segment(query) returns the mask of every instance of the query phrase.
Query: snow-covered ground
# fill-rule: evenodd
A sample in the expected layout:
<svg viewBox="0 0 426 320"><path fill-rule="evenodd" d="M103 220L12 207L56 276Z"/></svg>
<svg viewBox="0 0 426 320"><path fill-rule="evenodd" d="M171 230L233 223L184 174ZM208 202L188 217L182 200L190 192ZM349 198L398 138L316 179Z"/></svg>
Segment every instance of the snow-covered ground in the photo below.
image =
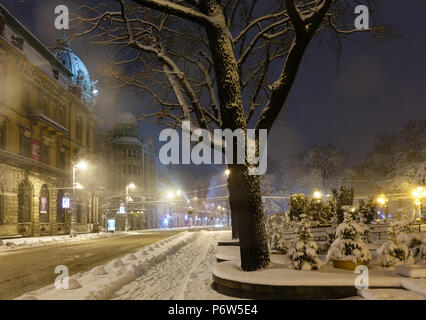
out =
<svg viewBox="0 0 426 320"><path fill-rule="evenodd" d="M229 297L219 294L211 288L212 280L212 267L216 264L215 249L218 240L230 239L230 231L200 231L198 232L185 232L165 239L124 257L113 260L106 264L98 266L87 272L74 275L68 279L68 289L57 289L53 284L36 291L25 294L17 299L70 300L93 299L229 299ZM66 285L66 281L56 283Z"/></svg>
<svg viewBox="0 0 426 320"><path fill-rule="evenodd" d="M139 233L131 231L133 232L124 232L110 233L105 232L95 233L79 234L74 237L70 237L70 235L47 236L39 237L18 238L12 239L6 239L0 240L0 252L18 248L25 248L30 247L51 245L67 243L90 240L111 237L115 237L126 236Z"/></svg>

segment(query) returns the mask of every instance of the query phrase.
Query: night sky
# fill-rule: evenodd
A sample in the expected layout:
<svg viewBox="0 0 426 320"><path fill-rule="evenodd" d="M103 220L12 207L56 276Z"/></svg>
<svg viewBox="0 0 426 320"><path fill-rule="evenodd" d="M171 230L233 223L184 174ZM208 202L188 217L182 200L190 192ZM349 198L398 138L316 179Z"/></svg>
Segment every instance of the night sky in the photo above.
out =
<svg viewBox="0 0 426 320"><path fill-rule="evenodd" d="M360 34L353 37L354 41L345 43L338 74L336 68L336 56L327 52L310 46L292 90L285 116L285 123L279 127L277 123L271 134L269 142L269 159L279 161L287 155L302 151L315 144L331 143L343 148L348 152L351 165L361 162L367 151L371 149L378 134L391 133L399 130L406 121L426 119L425 103L426 99L426 33L422 23L426 9L426 0L401 1L397 0L382 1L379 17L384 24L392 24L399 32L401 36L378 43L366 34ZM61 1L53 0L0 0L3 5L13 14L34 34L50 48L61 33L54 28L54 8ZM123 110L136 111L144 105L135 97L123 96L115 105L107 102L111 100L105 93L103 85L99 85L101 109L112 116L106 123L111 123L115 116ZM77 41L72 47L86 64L93 79L107 57L105 52L101 53L92 47L86 47ZM142 135L152 135L157 142L160 128L150 123L141 123L141 131ZM193 171L192 175L207 176L224 169L202 166Z"/></svg>

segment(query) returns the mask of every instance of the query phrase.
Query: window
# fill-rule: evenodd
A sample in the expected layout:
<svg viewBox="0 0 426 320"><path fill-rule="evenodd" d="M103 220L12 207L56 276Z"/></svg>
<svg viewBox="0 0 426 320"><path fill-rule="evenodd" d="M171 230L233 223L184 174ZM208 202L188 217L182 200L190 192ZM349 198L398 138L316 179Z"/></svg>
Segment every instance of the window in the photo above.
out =
<svg viewBox="0 0 426 320"><path fill-rule="evenodd" d="M58 105L56 102L55 104L55 108L56 112L55 119L57 123L58 123L64 127L66 127L66 109L64 105Z"/></svg>
<svg viewBox="0 0 426 320"><path fill-rule="evenodd" d="M122 150L122 157L125 158L127 154L127 153L126 149L122 149L121 152Z"/></svg>
<svg viewBox="0 0 426 320"><path fill-rule="evenodd" d="M40 195L39 210L39 217L40 223L48 223L50 219L49 220L50 214L50 194L47 185L43 185L41 189Z"/></svg>
<svg viewBox="0 0 426 320"><path fill-rule="evenodd" d="M63 147L60 147L60 149L58 153L58 168L63 169L67 168L66 167L66 155L65 151Z"/></svg>
<svg viewBox="0 0 426 320"><path fill-rule="evenodd" d="M49 103L48 99L44 93L41 93L40 96L40 108L44 116L50 117L49 108Z"/></svg>
<svg viewBox="0 0 426 320"><path fill-rule="evenodd" d="M29 182L25 180L19 185L18 196L18 223L22 223L31 222L32 218L32 188Z"/></svg>
<svg viewBox="0 0 426 320"><path fill-rule="evenodd" d="M82 122L82 118L79 116L77 116L76 125L76 138L81 141L82 139L83 129Z"/></svg>
<svg viewBox="0 0 426 320"><path fill-rule="evenodd" d="M27 157L31 157L32 149L31 133L30 131L23 128L21 128L20 131L20 154L23 156Z"/></svg>
<svg viewBox="0 0 426 320"><path fill-rule="evenodd" d="M57 205L56 218L56 222L59 223L65 223L65 210L62 206L62 200L64 197L64 192L63 190L59 190L58 192L57 199Z"/></svg>
<svg viewBox="0 0 426 320"><path fill-rule="evenodd" d="M29 89L25 88L23 88L22 98L21 105L22 103L22 108L25 112L29 112L31 109L31 101Z"/></svg>
<svg viewBox="0 0 426 320"><path fill-rule="evenodd" d="M49 149L50 149L48 145L44 143L42 143L41 146L41 162L46 163L44 164L49 164Z"/></svg>
<svg viewBox="0 0 426 320"><path fill-rule="evenodd" d="M130 149L128 149L127 157L130 158L132 155L132 150Z"/></svg>

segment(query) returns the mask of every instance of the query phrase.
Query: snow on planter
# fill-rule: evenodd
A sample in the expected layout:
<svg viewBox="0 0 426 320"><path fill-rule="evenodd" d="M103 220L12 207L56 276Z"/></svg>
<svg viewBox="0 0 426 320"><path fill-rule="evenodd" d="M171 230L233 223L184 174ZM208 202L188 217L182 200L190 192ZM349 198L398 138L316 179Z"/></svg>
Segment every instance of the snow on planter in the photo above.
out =
<svg viewBox="0 0 426 320"><path fill-rule="evenodd" d="M336 238L333 242L328 252L326 259L327 264L330 260L343 261L349 261L356 265L369 263L372 259L371 254L366 245L362 239L363 233L362 227L356 222L351 214L347 212L344 216L344 221L337 227L336 234Z"/></svg>
<svg viewBox="0 0 426 320"><path fill-rule="evenodd" d="M426 279L401 279L401 284L405 289L413 291L423 295L424 295L426 299Z"/></svg>
<svg viewBox="0 0 426 320"><path fill-rule="evenodd" d="M416 292L399 289L362 289L358 291L359 295L365 299L370 300L424 300L425 296Z"/></svg>
<svg viewBox="0 0 426 320"><path fill-rule="evenodd" d="M400 265L402 266L397 266L395 270L397 274L402 275L406 277L413 278L426 278L426 265Z"/></svg>
<svg viewBox="0 0 426 320"><path fill-rule="evenodd" d="M313 239L310 229L310 222L306 214L302 214L299 221L295 222L296 230L296 240L293 247L291 247L288 254L289 258L293 261L293 268L299 270L320 270L322 267L322 263L317 254L317 250L318 248L316 243Z"/></svg>

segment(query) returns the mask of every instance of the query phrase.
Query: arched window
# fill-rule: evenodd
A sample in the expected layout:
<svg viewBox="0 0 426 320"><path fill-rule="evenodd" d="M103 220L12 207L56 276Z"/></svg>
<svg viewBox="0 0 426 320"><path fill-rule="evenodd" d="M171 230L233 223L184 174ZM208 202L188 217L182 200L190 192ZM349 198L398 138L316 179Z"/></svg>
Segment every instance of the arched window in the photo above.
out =
<svg viewBox="0 0 426 320"><path fill-rule="evenodd" d="M47 185L43 185L40 192L39 211L39 215L40 223L48 223L50 220L50 194Z"/></svg>
<svg viewBox="0 0 426 320"><path fill-rule="evenodd" d="M64 190L59 190L58 193L57 198L57 202L56 219L56 223L65 223L65 210L63 207Z"/></svg>
<svg viewBox="0 0 426 320"><path fill-rule="evenodd" d="M32 188L30 184L27 180L25 180L19 185L18 196L18 223L22 223L31 222L32 218L32 199L33 195Z"/></svg>

